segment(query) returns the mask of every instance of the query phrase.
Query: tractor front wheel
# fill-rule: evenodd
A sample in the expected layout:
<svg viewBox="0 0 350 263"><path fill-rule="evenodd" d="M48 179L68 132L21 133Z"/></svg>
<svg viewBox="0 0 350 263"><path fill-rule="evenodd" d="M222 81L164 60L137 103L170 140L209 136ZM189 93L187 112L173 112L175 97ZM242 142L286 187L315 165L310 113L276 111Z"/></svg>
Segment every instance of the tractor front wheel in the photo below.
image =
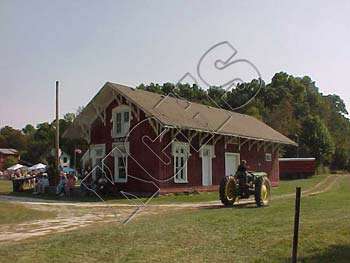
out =
<svg viewBox="0 0 350 263"><path fill-rule="evenodd" d="M237 198L237 184L235 178L232 176L225 176L222 180L220 184L219 193L221 202L226 206L233 206L233 205Z"/></svg>
<svg viewBox="0 0 350 263"><path fill-rule="evenodd" d="M258 178L256 183L255 184L255 200L258 207L265 206L266 206L269 204L271 197L271 184L268 178L266 177L262 177L264 178Z"/></svg>

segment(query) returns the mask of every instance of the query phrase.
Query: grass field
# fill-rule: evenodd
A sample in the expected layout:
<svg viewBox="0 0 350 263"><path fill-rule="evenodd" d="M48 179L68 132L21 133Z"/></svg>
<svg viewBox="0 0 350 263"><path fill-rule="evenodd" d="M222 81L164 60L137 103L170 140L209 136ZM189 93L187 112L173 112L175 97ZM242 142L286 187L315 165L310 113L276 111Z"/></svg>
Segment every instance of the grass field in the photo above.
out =
<svg viewBox="0 0 350 263"><path fill-rule="evenodd" d="M124 226L119 224L97 225L63 234L58 234L11 244L2 244L0 251L1 262L156 262L290 262L291 243L292 239L294 209L294 198L274 200L269 208L255 208L255 206L247 206L239 208L189 209L170 211L166 213L141 217ZM302 197L299 254L301 262L349 262L350 254L350 177L343 177L329 192ZM315 178L310 181L297 181L283 182L280 188L276 188L277 194L293 192L294 186L302 184L310 186L318 182Z"/></svg>
<svg viewBox="0 0 350 263"><path fill-rule="evenodd" d="M6 195L11 193L12 191L12 182L8 180L0 180L0 194L4 194Z"/></svg>
<svg viewBox="0 0 350 263"><path fill-rule="evenodd" d="M54 213L47 211L40 211L28 208L24 206L19 204L15 204L7 202L0 202L0 225L7 224L12 224L39 219L49 218L50 217L54 217L55 215ZM12 190L12 185L11 181L0 180L0 194L10 194Z"/></svg>
<svg viewBox="0 0 350 263"><path fill-rule="evenodd" d="M186 195L184 194L174 195L160 196L152 200L152 203L159 204L175 203L192 202L201 202L214 201L218 200L218 192L201 192L203 193ZM295 191L295 187L298 186L302 187L302 189L306 189L324 179L325 179L326 175L318 175L305 179L286 181L281 181L278 187L272 187L272 195L275 196L288 193L292 193ZM6 194L10 195L27 197L44 199L49 200L57 200L57 197L53 194L33 195L30 191L19 193L11 193L12 189L12 183L9 181L0 181L0 194ZM91 197L86 197L60 198L60 200L67 201L94 202L101 200L95 196L89 196ZM109 199L106 196L106 200L111 203L130 203L130 201L123 199ZM139 199L144 202L148 199L144 198Z"/></svg>
<svg viewBox="0 0 350 263"><path fill-rule="evenodd" d="M13 224L40 219L51 218L49 217L54 217L55 213L47 211L42 211L31 209L19 204L15 204L6 202L0 202L0 225L7 224Z"/></svg>

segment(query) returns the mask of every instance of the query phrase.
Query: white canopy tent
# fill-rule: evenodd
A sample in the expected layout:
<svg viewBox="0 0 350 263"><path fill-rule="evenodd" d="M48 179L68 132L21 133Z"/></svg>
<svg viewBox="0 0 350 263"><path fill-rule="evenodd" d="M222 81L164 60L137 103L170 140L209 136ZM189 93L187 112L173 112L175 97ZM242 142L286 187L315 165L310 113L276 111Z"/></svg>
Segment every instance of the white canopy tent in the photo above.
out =
<svg viewBox="0 0 350 263"><path fill-rule="evenodd" d="M39 163L37 164L36 164L32 166L27 170L31 171L40 170L45 170L47 166L45 164Z"/></svg>
<svg viewBox="0 0 350 263"><path fill-rule="evenodd" d="M26 169L29 167L20 164L16 164L8 168L7 169L7 170L12 171L14 171L20 169Z"/></svg>

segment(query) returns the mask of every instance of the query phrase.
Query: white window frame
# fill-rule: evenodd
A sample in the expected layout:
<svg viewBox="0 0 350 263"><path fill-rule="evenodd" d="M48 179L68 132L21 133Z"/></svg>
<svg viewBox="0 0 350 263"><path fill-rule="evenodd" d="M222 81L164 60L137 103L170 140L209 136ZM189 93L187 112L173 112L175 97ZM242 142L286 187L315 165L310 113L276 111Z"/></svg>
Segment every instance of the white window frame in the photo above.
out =
<svg viewBox="0 0 350 263"><path fill-rule="evenodd" d="M105 151L106 153L105 148L106 150L105 144L95 144L90 146L90 150L91 156L93 163L93 164L97 165L96 164L95 162L97 158L102 158L102 160L105 156ZM96 150L102 150L102 154L98 156L96 154Z"/></svg>
<svg viewBox="0 0 350 263"><path fill-rule="evenodd" d="M209 155L211 158L215 158L216 157L215 153L215 149L214 145L205 145L201 146L199 153L200 153L200 155L201 159L203 156L203 154L205 150L209 150L210 151Z"/></svg>
<svg viewBox="0 0 350 263"><path fill-rule="evenodd" d="M129 142L125 143L124 142L121 142L117 143L113 143L112 146L113 153L114 159L114 182L121 183L126 183L128 180L128 160L129 146ZM120 178L119 175L119 158L121 157L125 157L125 178Z"/></svg>
<svg viewBox="0 0 350 263"><path fill-rule="evenodd" d="M103 160L104 156L105 158L106 149L106 145L104 144L93 144L95 145L90 145L90 151L92 162L92 167L90 168L94 169L97 164L96 160L99 158ZM96 155L96 150L102 150L102 154L100 155ZM94 178L96 175L96 171L95 169L92 175ZM104 170L104 165L102 161L101 165L101 169Z"/></svg>
<svg viewBox="0 0 350 263"><path fill-rule="evenodd" d="M172 145L173 163L174 182L177 183L188 183L187 169L188 165L188 161L191 154L190 153L190 148L188 143L180 142L173 142ZM184 158L184 165L179 171L177 166L176 167L177 162L177 158ZM179 173L183 173L183 178L179 178L178 175ZM183 153L181 153L181 150L183 150Z"/></svg>
<svg viewBox="0 0 350 263"><path fill-rule="evenodd" d="M272 153L265 153L265 161L270 162L272 161Z"/></svg>
<svg viewBox="0 0 350 263"><path fill-rule="evenodd" d="M111 134L112 138L114 138L125 137L129 131L130 127L130 122L132 117L130 109L131 108L127 105L120 105L112 109L112 119L111 117L112 127ZM120 132L117 132L117 117L119 113L121 117L121 128ZM128 113L128 121L125 121L125 113Z"/></svg>

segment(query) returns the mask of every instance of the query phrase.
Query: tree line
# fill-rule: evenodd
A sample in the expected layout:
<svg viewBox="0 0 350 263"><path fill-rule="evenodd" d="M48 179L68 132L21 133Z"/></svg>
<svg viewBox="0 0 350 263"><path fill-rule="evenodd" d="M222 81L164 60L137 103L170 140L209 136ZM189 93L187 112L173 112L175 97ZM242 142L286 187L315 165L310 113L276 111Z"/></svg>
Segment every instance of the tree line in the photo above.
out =
<svg viewBox="0 0 350 263"><path fill-rule="evenodd" d="M325 95L321 93L313 80L309 76L295 77L283 72L275 74L270 83L266 84L263 80L253 80L248 83L241 83L235 89L227 90L221 87L212 87L204 89L194 84L181 84L175 85L171 83L157 84L152 83L147 85L141 84L136 88L163 94L171 94L191 101L229 110L239 108L235 111L253 116L263 121L275 129L298 143L299 147L287 146L280 154L285 157L315 157L319 166L328 166L332 169L350 170L350 122L347 117L348 113L343 100L337 94ZM55 121L41 123L35 126L28 124L21 130L6 126L0 129L0 148L15 148L20 152L22 160L31 164L42 162L47 164L53 161L51 151L54 147L55 129ZM61 149L73 157L75 148L79 148L85 151L89 145L83 139L75 140L60 138ZM72 124L76 114L68 113L60 120L60 134L62 135L68 126ZM238 108L248 102L244 107Z"/></svg>
<svg viewBox="0 0 350 263"><path fill-rule="evenodd" d="M325 95L321 93L313 80L309 76L296 77L280 71L274 75L270 83L266 83L262 80L252 80L251 82L238 84L235 89L227 90L221 87L211 87L204 89L196 85L166 83L162 85L152 83L148 85L142 84L138 86L139 89L181 97L191 101L213 106L218 106L225 109L234 109L238 112L253 116L263 121L276 130L287 136L299 144L299 147L287 146L280 154L285 157L315 157L319 166L325 166L333 169L350 170L350 122L347 117L348 113L344 102L337 94ZM240 108L241 104L246 106Z"/></svg>
<svg viewBox="0 0 350 263"><path fill-rule="evenodd" d="M54 159L53 150L55 146L55 139L56 122L44 122L39 124L35 127L31 124L27 124L22 130L7 126L0 128L0 148L13 148L19 151L22 163L29 166L40 162L46 164L53 165ZM63 133L72 123L76 116L76 113L66 113L63 118L59 120L60 138L60 147L62 151L67 153L72 157L76 148L82 149L84 152L87 148L87 144L83 139L75 140L62 138ZM15 158L9 158L5 164L5 168L9 167L17 162ZM74 159L71 157L71 163L74 164Z"/></svg>

